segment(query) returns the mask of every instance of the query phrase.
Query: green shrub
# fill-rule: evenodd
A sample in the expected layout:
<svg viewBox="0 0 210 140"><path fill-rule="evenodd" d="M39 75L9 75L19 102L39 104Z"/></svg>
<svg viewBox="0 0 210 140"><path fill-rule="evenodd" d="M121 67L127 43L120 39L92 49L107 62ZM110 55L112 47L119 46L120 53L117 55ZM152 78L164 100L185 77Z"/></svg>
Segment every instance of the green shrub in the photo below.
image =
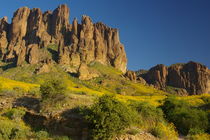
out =
<svg viewBox="0 0 210 140"><path fill-rule="evenodd" d="M25 114L25 109L21 108L15 108L11 109L5 113L4 112L4 116L8 117L9 119L18 121L22 119Z"/></svg>
<svg viewBox="0 0 210 140"><path fill-rule="evenodd" d="M186 102L169 97L169 98L166 99L164 104L163 104L162 108L166 116L169 121L173 122L179 132L185 135L187 135L190 131L190 130L194 132L192 133L199 133L198 131L196 132L195 130L206 131L208 127L208 118L207 113L201 110L193 108L190 107Z"/></svg>
<svg viewBox="0 0 210 140"><path fill-rule="evenodd" d="M138 122L140 127L145 131L149 132L155 136L161 139L176 139L178 135L177 134L175 130L175 128L173 124L170 124L165 121L163 112L161 108L158 108L148 103L142 102L132 102L131 105L134 108L138 111L139 116L139 120Z"/></svg>
<svg viewBox="0 0 210 140"><path fill-rule="evenodd" d="M72 140L67 136L57 136L59 137L55 137L54 140Z"/></svg>
<svg viewBox="0 0 210 140"><path fill-rule="evenodd" d="M210 97L209 97L203 96L205 97L201 97L201 98L205 103L206 104L210 104Z"/></svg>
<svg viewBox="0 0 210 140"><path fill-rule="evenodd" d="M44 140L48 138L49 136L48 132L44 131L39 131L35 133L35 137L39 140Z"/></svg>
<svg viewBox="0 0 210 140"><path fill-rule="evenodd" d="M11 140L15 139L19 140L22 139L26 139L27 136L29 132L30 131L25 128L23 127L25 126L20 126L22 125L16 122L11 121L13 120L9 120L6 118L0 117L0 140L8 140L13 139Z"/></svg>
<svg viewBox="0 0 210 140"><path fill-rule="evenodd" d="M132 128L128 130L127 129L126 133L131 135L135 135L141 132L142 131L137 128Z"/></svg>
<svg viewBox="0 0 210 140"><path fill-rule="evenodd" d="M164 133L159 125L156 126L152 128L151 129L149 132L156 137L161 138L165 137L164 136Z"/></svg>
<svg viewBox="0 0 210 140"><path fill-rule="evenodd" d="M196 128L192 128L190 129L188 134L191 135L201 134L205 132L203 131L205 130Z"/></svg>
<svg viewBox="0 0 210 140"><path fill-rule="evenodd" d="M56 110L61 109L66 102L68 101L69 97L66 91L67 91L67 87L63 81L58 79L52 80L54 79L50 80L40 86L41 99L41 103L40 105L41 109L40 112L43 113L51 113Z"/></svg>
<svg viewBox="0 0 210 140"><path fill-rule="evenodd" d="M40 86L40 90L41 94L43 100L56 98L56 97L60 96L65 95L67 87L66 87L65 83L61 80L55 79L51 79L53 80L50 80Z"/></svg>
<svg viewBox="0 0 210 140"><path fill-rule="evenodd" d="M131 106L135 109L136 109L142 120L142 121L149 120L151 123L151 121L156 122L162 121L164 120L163 115L163 113L161 109L151 105L149 103L141 102L133 102L135 103L131 103Z"/></svg>
<svg viewBox="0 0 210 140"><path fill-rule="evenodd" d="M90 108L89 112L85 117L89 123L89 124L91 131L91 139L98 140L98 139L103 140L111 139L114 136L120 133L126 128L128 127L135 122L135 120L137 117L137 113L129 107L126 105L120 102L112 96L106 95L104 95L98 99L94 105Z"/></svg>
<svg viewBox="0 0 210 140"><path fill-rule="evenodd" d="M186 140L210 140L210 134L204 133L200 133L202 134L188 135L186 138Z"/></svg>

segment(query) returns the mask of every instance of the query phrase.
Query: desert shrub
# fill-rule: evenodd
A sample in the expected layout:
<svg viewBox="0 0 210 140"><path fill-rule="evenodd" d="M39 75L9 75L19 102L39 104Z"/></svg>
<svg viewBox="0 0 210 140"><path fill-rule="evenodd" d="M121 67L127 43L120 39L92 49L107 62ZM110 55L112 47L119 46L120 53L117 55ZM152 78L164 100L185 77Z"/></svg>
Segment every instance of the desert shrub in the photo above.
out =
<svg viewBox="0 0 210 140"><path fill-rule="evenodd" d="M26 139L27 135L30 132L27 129L22 126L20 125L22 124L17 123L2 117L0 117L0 138L1 140L18 139Z"/></svg>
<svg viewBox="0 0 210 140"><path fill-rule="evenodd" d="M54 140L72 140L67 136L57 136L59 137L55 137Z"/></svg>
<svg viewBox="0 0 210 140"><path fill-rule="evenodd" d="M185 138L188 140L210 140L210 134L204 133L200 133L202 134L189 135Z"/></svg>
<svg viewBox="0 0 210 140"><path fill-rule="evenodd" d="M32 88L32 89L28 91L28 95L31 95L35 97L40 97L40 89L38 88Z"/></svg>
<svg viewBox="0 0 210 140"><path fill-rule="evenodd" d="M195 128L191 128L188 133L189 135L193 135L200 134L204 133L204 130L202 129Z"/></svg>
<svg viewBox="0 0 210 140"><path fill-rule="evenodd" d="M178 135L173 124L171 124L164 122L160 122L158 123L157 124L157 125L153 127L149 130L150 133L157 137L161 139L168 140L174 140L178 138Z"/></svg>
<svg viewBox="0 0 210 140"><path fill-rule="evenodd" d="M51 80L50 80L40 86L40 92L43 100L49 99L53 99L66 94L66 88L67 90L65 83L61 80L57 79L53 79Z"/></svg>
<svg viewBox="0 0 210 140"><path fill-rule="evenodd" d="M195 133L200 133L195 131L196 130L206 131L208 127L208 118L207 113L203 111L198 109L192 108L185 102L181 100L178 100L174 97L170 97L166 99L164 104L163 104L162 108L165 114L167 119L171 122L173 122L179 132L185 135L186 135L191 131L193 131Z"/></svg>
<svg viewBox="0 0 210 140"><path fill-rule="evenodd" d="M126 128L128 127L135 122L135 120L137 117L137 113L129 107L126 105L120 102L112 96L107 95L103 95L105 96L100 97L90 108L89 112L87 113L85 117L87 120L89 124L91 132L91 139L98 140L98 139L103 140L111 139L114 136L120 133Z"/></svg>
<svg viewBox="0 0 210 140"><path fill-rule="evenodd" d="M137 128L131 128L127 130L126 133L126 134L135 135L141 132L142 131Z"/></svg>
<svg viewBox="0 0 210 140"><path fill-rule="evenodd" d="M44 140L48 138L49 136L48 132L42 130L35 133L35 135L36 139L40 140Z"/></svg>
<svg viewBox="0 0 210 140"><path fill-rule="evenodd" d="M23 108L13 108L11 109L5 113L4 112L4 116L8 117L9 119L18 121L22 119L25 114L25 109Z"/></svg>
<svg viewBox="0 0 210 140"><path fill-rule="evenodd" d="M41 103L40 105L41 109L41 113L47 113L51 112L51 113L56 110L62 108L63 105L68 101L69 97L66 92L67 87L63 81L59 79L53 79L55 80L50 80L40 86L41 99Z"/></svg>
<svg viewBox="0 0 210 140"><path fill-rule="evenodd" d="M136 109L138 113L141 118L142 121L149 120L150 122L153 121L151 122L156 122L163 121L164 120L163 115L163 113L161 109L151 105L149 103L143 102L135 102L131 103L132 108Z"/></svg>
<svg viewBox="0 0 210 140"><path fill-rule="evenodd" d="M156 107L148 103L142 102L132 102L131 105L134 108L138 111L139 116L140 120L138 121L140 126L141 127L155 136L162 139L175 139L177 138L177 134L173 125L174 124L170 124L165 121L164 116L162 109Z"/></svg>
<svg viewBox="0 0 210 140"><path fill-rule="evenodd" d="M210 104L210 96L204 96L200 98L207 104Z"/></svg>
<svg viewBox="0 0 210 140"><path fill-rule="evenodd" d="M26 91L22 88L20 87L13 87L13 91L18 95L16 96L21 96L25 94Z"/></svg>

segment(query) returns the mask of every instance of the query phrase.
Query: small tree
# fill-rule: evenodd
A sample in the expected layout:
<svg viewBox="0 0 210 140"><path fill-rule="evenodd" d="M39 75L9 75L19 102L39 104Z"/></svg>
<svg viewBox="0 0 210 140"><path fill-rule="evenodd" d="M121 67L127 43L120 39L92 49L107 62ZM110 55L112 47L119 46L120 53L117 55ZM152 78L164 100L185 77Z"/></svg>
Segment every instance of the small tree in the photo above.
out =
<svg viewBox="0 0 210 140"><path fill-rule="evenodd" d="M134 123L135 118L137 118L137 113L129 107L126 105L120 102L112 96L106 95L104 95L98 99L94 105L90 108L90 112L86 115L86 118L90 125L91 133L91 139L98 140L105 140L113 138L115 135L121 133L124 129L128 127L133 123Z"/></svg>
<svg viewBox="0 0 210 140"><path fill-rule="evenodd" d="M56 79L48 81L40 86L40 90L42 98L42 100L50 99L54 99L58 97L59 96L65 95L66 91L66 86L63 81L58 79Z"/></svg>

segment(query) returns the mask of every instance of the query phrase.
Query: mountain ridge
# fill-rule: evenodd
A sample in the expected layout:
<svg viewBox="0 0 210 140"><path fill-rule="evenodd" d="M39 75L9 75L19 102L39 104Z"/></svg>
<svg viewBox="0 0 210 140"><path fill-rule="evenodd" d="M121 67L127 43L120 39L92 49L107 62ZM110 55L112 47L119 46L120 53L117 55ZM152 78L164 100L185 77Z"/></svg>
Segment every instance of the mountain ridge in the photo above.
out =
<svg viewBox="0 0 210 140"><path fill-rule="evenodd" d="M62 64L66 64L71 65L78 68L82 62L88 64L93 61L97 61L105 65L110 65L120 70L125 73L127 66L127 59L124 47L120 42L119 38L119 34L117 29L111 28L102 23L93 23L89 16L83 16L82 20L80 25L76 19L74 19L72 24L69 23L69 8L65 5L61 5L53 11L47 11L42 14L41 10L37 8L30 9L26 7L19 8L14 14L11 24L7 23L7 18L2 18L0 21L0 42L1 54L3 61L8 62L14 62L17 66L21 66L25 61L30 64L35 64L47 61L52 58L42 58L46 56L46 52L40 52L41 49L53 44L58 46L57 63Z"/></svg>
<svg viewBox="0 0 210 140"><path fill-rule="evenodd" d="M210 92L209 79L210 75L207 67L196 62L190 62L186 64L178 64L167 67L164 65L158 65L152 68L148 71L144 71L144 74L140 74L127 70L127 59L125 50L123 45L120 41L118 29L109 27L102 22L93 23L90 17L83 15L80 24L75 17L71 25L69 22L70 10L67 5L61 5L53 11L47 11L43 13L39 8L30 9L26 7L19 8L14 14L10 25L7 21L7 17L0 18L0 49L1 61L5 62L9 66L4 66L6 70L11 66L23 66L26 64L42 64L35 71L34 73L39 74L49 72L51 68L50 64L59 64L64 68L66 72L76 75L82 80L89 80L93 78L100 77L100 73L88 67L95 62L99 62L104 65L113 67L123 72L122 75L132 81L150 85L162 90L166 90L170 86L174 88L173 90L180 95L190 95L206 93Z"/></svg>

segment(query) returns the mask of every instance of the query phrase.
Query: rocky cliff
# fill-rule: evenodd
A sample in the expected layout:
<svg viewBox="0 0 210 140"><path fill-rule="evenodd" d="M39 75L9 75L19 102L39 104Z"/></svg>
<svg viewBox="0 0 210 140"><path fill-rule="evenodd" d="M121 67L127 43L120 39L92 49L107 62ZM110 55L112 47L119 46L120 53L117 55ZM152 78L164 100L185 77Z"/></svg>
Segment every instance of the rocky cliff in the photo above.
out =
<svg viewBox="0 0 210 140"><path fill-rule="evenodd" d="M61 5L51 13L51 11L47 11L43 13L39 8L30 9L26 7L19 8L14 14L11 25L8 23L6 17L0 19L0 47L1 59L6 62L14 62L17 66L21 66L26 62L30 64L36 64L42 62L51 61L53 58L48 55L46 49L50 45L57 45L58 47L56 51L56 57L53 61L60 64L68 65L79 68L79 66L83 63L89 64L91 62L96 61L101 63L105 65L110 65L120 70L125 73L126 71L127 60L125 51L124 46L120 43L119 34L118 30L109 27L102 23L93 23L90 17L84 15L80 24L75 18L72 24L69 23L69 13L70 11L67 5Z"/></svg>
<svg viewBox="0 0 210 140"><path fill-rule="evenodd" d="M186 64L175 64L169 67L162 65L158 65L152 68L147 72L143 74L140 74L140 77L143 77L147 82L148 83L153 85L158 88L163 89L164 89L168 86L183 89L182 92L186 90L187 93L191 95L197 94L208 93L209 91L209 81L210 83L209 75L210 77L209 71L207 67L201 64L194 62L190 62Z"/></svg>

